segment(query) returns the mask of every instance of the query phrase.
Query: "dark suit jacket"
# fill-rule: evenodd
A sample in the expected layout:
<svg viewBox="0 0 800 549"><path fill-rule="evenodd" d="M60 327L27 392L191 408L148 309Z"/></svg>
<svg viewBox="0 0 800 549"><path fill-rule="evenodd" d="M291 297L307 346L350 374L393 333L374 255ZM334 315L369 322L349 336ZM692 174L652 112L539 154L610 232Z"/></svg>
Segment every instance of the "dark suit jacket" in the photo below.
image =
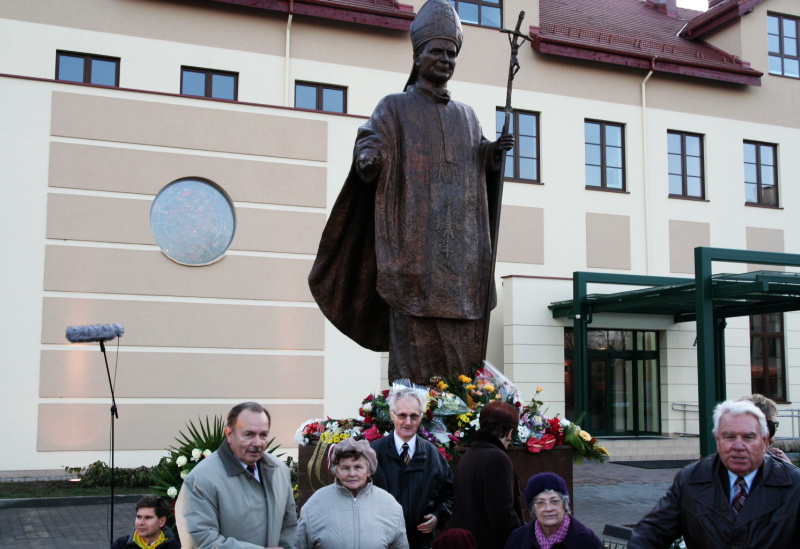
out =
<svg viewBox="0 0 800 549"><path fill-rule="evenodd" d="M766 456L755 478L746 502L738 517L734 515L729 499L729 486L727 471L716 454L689 465L679 472L666 494L635 530L628 549L666 548L682 534L689 548L718 549L758 548L785 549L800 547L800 470L785 462Z"/></svg>

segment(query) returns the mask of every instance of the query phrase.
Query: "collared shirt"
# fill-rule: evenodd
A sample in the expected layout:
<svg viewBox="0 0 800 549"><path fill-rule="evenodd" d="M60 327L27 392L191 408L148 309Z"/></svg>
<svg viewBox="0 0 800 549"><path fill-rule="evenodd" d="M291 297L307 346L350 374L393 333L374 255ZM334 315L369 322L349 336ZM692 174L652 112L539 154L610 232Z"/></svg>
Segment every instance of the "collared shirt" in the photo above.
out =
<svg viewBox="0 0 800 549"><path fill-rule="evenodd" d="M729 503L733 504L732 503L737 491L734 487L734 485L739 475L737 475L728 470L729 486ZM751 492L752 483L758 471L758 468L750 473L744 476L745 481L747 486L747 494L749 495Z"/></svg>
<svg viewBox="0 0 800 549"><path fill-rule="evenodd" d="M393 431L394 442L398 455L402 455L402 445L407 442L397 435L396 431ZM410 460L413 456L415 452L416 444L416 436L413 436L407 443L409 447L408 454Z"/></svg>
<svg viewBox="0 0 800 549"><path fill-rule="evenodd" d="M258 464L257 462L254 466L255 471L254 474L255 479L260 482L260 476ZM249 466L249 465L243 462L236 457L236 459L241 465L245 470L247 470ZM249 470L248 470L248 474L250 474Z"/></svg>

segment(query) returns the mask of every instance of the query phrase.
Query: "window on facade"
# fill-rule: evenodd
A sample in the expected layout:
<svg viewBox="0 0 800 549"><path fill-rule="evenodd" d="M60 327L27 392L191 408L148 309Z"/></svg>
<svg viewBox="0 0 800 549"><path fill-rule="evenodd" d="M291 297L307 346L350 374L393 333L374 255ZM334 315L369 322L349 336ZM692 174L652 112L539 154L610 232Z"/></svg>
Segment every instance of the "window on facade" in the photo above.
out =
<svg viewBox="0 0 800 549"><path fill-rule="evenodd" d="M79 53L58 51L57 55L56 68L56 80L87 83L115 87L119 85L119 59L115 58Z"/></svg>
<svg viewBox="0 0 800 549"><path fill-rule="evenodd" d="M778 75L796 78L800 78L800 51L798 47L798 36L800 29L800 19L779 15L768 14L768 28L769 74Z"/></svg>
<svg viewBox="0 0 800 549"><path fill-rule="evenodd" d="M701 135L675 131L668 131L668 161L669 195L673 197L704 199L703 146L703 139Z"/></svg>
<svg viewBox="0 0 800 549"><path fill-rule="evenodd" d="M604 122L586 120L585 125L585 162L586 184L587 188L593 188L616 191L625 191L625 176L623 163L624 155L624 130L622 125Z"/></svg>
<svg viewBox="0 0 800 549"><path fill-rule="evenodd" d="M312 110L341 113L346 113L346 88L323 84L319 84L304 82L297 82L295 86L295 107Z"/></svg>
<svg viewBox="0 0 800 549"><path fill-rule="evenodd" d="M783 318L781 313L766 314L750 316L751 380L751 388L753 393L758 393L777 401L786 401L785 382L784 339Z"/></svg>
<svg viewBox="0 0 800 549"><path fill-rule="evenodd" d="M509 123L509 132L513 133L516 145L512 150L508 151L505 168L505 178L536 183L540 180L539 173L539 115L535 113L515 110L511 115ZM496 137L500 137L505 121L505 111L499 107L496 112Z"/></svg>
<svg viewBox="0 0 800 549"><path fill-rule="evenodd" d="M744 168L746 203L751 204L778 207L777 155L777 145L744 141Z"/></svg>
<svg viewBox="0 0 800 549"><path fill-rule="evenodd" d="M487 27L500 28L502 23L502 0L449 0L457 12L462 23L468 23Z"/></svg>
<svg viewBox="0 0 800 549"><path fill-rule="evenodd" d="M182 67L181 72L181 94L185 95L232 100L237 100L238 94L238 74L234 73L198 68Z"/></svg>

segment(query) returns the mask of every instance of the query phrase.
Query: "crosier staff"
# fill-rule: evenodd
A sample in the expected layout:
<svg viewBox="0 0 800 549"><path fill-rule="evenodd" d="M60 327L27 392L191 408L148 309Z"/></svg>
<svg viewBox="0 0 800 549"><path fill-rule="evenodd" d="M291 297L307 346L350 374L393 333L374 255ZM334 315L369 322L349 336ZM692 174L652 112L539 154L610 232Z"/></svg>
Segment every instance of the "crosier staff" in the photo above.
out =
<svg viewBox="0 0 800 549"><path fill-rule="evenodd" d="M500 174L494 208L489 214L493 214L492 253L489 286L487 293L484 318L484 329L481 360L482 362L486 359L491 308L492 286L494 282L501 209L507 150L501 150ZM511 97L514 78L520 68L518 60L518 51L525 40L531 40L530 37L520 32L521 25L524 18L525 12L521 11L514 31L501 28L500 32L508 34L508 38L511 49L508 80L507 85L506 103L504 108L505 118L501 136L508 134L511 115L513 110L511 106Z"/></svg>

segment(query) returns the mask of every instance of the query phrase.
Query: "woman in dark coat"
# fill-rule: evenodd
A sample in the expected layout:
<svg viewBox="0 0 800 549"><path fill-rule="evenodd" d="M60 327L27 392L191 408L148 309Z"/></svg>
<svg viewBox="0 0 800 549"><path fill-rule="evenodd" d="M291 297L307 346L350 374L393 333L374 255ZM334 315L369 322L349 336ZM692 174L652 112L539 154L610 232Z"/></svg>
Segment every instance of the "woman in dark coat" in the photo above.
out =
<svg viewBox="0 0 800 549"><path fill-rule="evenodd" d="M475 440L458 464L454 476L454 490L455 498L449 527L466 529L474 535L479 549L502 549L512 531L523 525L518 479L506 450L518 425L518 412L515 407L501 401L492 401L484 406L480 413L480 426Z"/></svg>
<svg viewBox="0 0 800 549"><path fill-rule="evenodd" d="M506 549L604 549L601 540L587 527L570 515L568 486L561 477L553 473L540 473L530 478L525 491L525 500L535 519L528 524L514 531L506 544Z"/></svg>

